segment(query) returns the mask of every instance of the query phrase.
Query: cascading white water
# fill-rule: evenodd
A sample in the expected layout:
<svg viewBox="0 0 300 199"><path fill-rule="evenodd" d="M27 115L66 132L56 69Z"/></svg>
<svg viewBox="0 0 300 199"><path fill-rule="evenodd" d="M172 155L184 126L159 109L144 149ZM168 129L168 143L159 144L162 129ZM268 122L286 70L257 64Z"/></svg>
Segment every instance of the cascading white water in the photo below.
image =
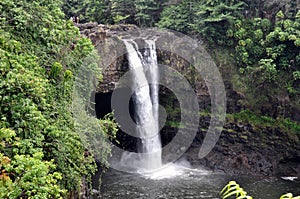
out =
<svg viewBox="0 0 300 199"><path fill-rule="evenodd" d="M141 143L137 146L139 154L139 159L132 163L139 164L133 166L138 166L140 171L149 171L157 169L161 167L161 142L159 133L158 114L159 103L158 94L158 78L159 78L156 52L155 41L151 40L145 40L146 46L143 55L140 51L136 42L132 40L123 40L125 44L128 53L127 55L130 69L132 72L134 87L134 96L135 111L136 115L135 118L137 125L137 136L141 138Z"/></svg>

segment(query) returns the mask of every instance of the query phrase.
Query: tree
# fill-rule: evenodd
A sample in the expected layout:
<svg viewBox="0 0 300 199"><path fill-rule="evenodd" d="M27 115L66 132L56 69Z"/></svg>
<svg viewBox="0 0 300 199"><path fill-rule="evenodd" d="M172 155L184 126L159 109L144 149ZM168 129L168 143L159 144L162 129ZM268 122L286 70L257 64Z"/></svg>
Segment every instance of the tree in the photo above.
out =
<svg viewBox="0 0 300 199"><path fill-rule="evenodd" d="M216 0L210 0L208 1L201 1L201 3L197 4L195 16L196 19L193 24L193 28L204 36L205 39L211 42L216 43L221 45L226 44L226 37L224 37L228 28L229 28L230 22L240 17L243 9L246 4L238 0L228 0L224 1Z"/></svg>
<svg viewBox="0 0 300 199"><path fill-rule="evenodd" d="M99 23L111 23L113 22L110 16L110 1L108 0L85 0L81 1L73 0L65 0L62 6L62 9L66 16L66 19L70 19L72 17L79 17L81 23L95 21Z"/></svg>
<svg viewBox="0 0 300 199"><path fill-rule="evenodd" d="M146 27L153 26L156 21L157 23L157 16L159 16L159 13L161 9L162 1L152 0L135 0L135 20L139 26L144 26Z"/></svg>
<svg viewBox="0 0 300 199"><path fill-rule="evenodd" d="M228 27L231 21L241 16L242 10L244 6L243 2L235 0L236 1L227 1L213 0L205 1L183 0L179 4L168 7L162 12L161 19L158 24L159 27L169 28L186 33L188 32L199 33L207 40L211 42L215 42L223 45L226 41L225 35Z"/></svg>
<svg viewBox="0 0 300 199"><path fill-rule="evenodd" d="M195 2L192 0L183 0L178 4L169 6L164 9L161 14L161 17L157 25L162 28L167 28L185 33L187 33L193 31L193 26L195 18L194 12L195 13L194 7L195 9Z"/></svg>
<svg viewBox="0 0 300 199"><path fill-rule="evenodd" d="M134 2L133 0L111 0L111 15L115 23L129 23L133 24L134 22L135 7Z"/></svg>

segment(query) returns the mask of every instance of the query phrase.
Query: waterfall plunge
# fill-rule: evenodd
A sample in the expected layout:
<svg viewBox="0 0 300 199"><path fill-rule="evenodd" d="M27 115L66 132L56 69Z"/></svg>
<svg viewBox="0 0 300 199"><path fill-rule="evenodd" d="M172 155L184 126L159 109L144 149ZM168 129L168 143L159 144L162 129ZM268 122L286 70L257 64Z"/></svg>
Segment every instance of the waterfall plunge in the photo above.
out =
<svg viewBox="0 0 300 199"><path fill-rule="evenodd" d="M133 97L135 106L135 118L137 126L136 131L137 137L141 137L141 143L137 146L139 154L139 160L132 160L128 158L128 154L123 157L121 161L128 161L124 164L136 164L131 167L138 167L138 170L143 172L157 169L161 167L161 144L159 132L158 115L159 102L158 101L158 80L159 76L158 71L155 41L151 40L145 40L146 47L143 55L140 51L136 42L132 40L123 40L128 53L127 55L129 63L129 67L132 72L134 87L135 88Z"/></svg>

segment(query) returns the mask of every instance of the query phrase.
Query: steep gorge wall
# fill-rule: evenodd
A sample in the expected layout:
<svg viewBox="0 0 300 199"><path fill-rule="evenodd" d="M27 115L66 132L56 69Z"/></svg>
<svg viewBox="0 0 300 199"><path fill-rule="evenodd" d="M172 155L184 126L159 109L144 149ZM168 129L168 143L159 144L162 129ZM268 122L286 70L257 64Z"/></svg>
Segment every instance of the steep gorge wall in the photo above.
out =
<svg viewBox="0 0 300 199"><path fill-rule="evenodd" d="M219 141L208 156L202 159L198 159L198 152L206 133L210 118L207 115L200 118L197 136L192 145L184 155L193 165L203 165L212 169L221 170L231 173L245 173L269 175L295 175L300 177L300 147L299 136L283 132L280 128L266 127L257 127L246 122L232 121L227 121L225 125ZM103 66L103 80L98 86L97 91L98 95L110 93L114 90L116 83L128 70L128 65L124 47L119 41L107 43L111 46L102 45L105 39L113 38L116 31L126 31L138 28L131 25L115 25L107 26L94 23L83 24L78 25L82 34L90 38L97 49L100 53L100 56L107 54L113 58ZM172 53L158 49L158 63L170 66L184 76L192 86L198 98L199 104L202 111L210 108L210 96L208 90L204 81L185 60ZM178 110L178 102L173 96L171 99L171 92L167 88L162 86L160 95L161 101L163 106L168 106L168 116L166 125L161 133L164 146L171 141L176 134L178 130L177 124L180 120L180 110ZM245 100L243 94L235 91L229 79L226 79L227 75L222 70L225 84L227 99L227 112L233 113L241 111L244 107L241 101ZM130 139L130 137L124 136L122 140ZM133 145L135 142L127 142ZM127 146L129 148L133 146Z"/></svg>
<svg viewBox="0 0 300 199"><path fill-rule="evenodd" d="M91 39L96 48L100 52L100 56L105 56L106 64L101 66L103 70L103 81L98 85L97 92L106 93L112 91L115 87L116 82L128 71L128 63L126 57L125 45L115 37L116 32L122 32L138 29L135 25L105 25L94 23L87 23L85 24L78 24L81 34ZM157 49L158 60L159 64L167 65L174 69L186 78L193 88L199 100L200 108L207 108L210 103L210 95L205 83L202 78L188 62L176 54L159 49ZM230 81L224 79L227 97L227 112L238 112L243 108L239 101L245 97L241 94L233 90ZM106 39L110 39L110 42L103 43Z"/></svg>

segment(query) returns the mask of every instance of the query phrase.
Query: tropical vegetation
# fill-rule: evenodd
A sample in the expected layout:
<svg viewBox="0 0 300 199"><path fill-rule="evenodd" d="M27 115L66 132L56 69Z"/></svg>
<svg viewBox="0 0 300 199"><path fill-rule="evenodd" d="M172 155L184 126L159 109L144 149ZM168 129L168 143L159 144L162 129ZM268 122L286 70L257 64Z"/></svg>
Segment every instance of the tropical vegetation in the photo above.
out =
<svg viewBox="0 0 300 199"><path fill-rule="evenodd" d="M97 55L90 40L81 36L78 29L74 26L72 21L64 19L64 14L61 10L62 2L58 0L28 1L5 0L0 2L0 139L0 198L62 198L73 192L79 192L83 187L83 178L87 182L91 182L91 177L95 171L95 158L90 152L88 147L82 140L82 132L88 131L87 127L74 119L72 111L74 81L77 73L87 56L92 61L86 62L84 66L100 75L97 65ZM100 138L102 146L100 153L101 157L96 158L100 160L108 157L110 149L105 140L111 123L106 123L95 131ZM86 121L90 123L89 127L104 124L87 114L80 114ZM86 88L88 84L83 82L82 87ZM78 94L78 99L85 100Z"/></svg>
<svg viewBox="0 0 300 199"><path fill-rule="evenodd" d="M90 114L92 107L89 103L90 97L85 94L93 91L91 79L87 74L93 73L97 81L101 80L101 72L98 67L99 58L90 40L81 36L78 29L70 19L76 17L82 22L97 21L98 23L111 24L131 23L143 27L157 27L171 29L195 36L202 41L210 52L217 52L217 49L224 49L229 57L224 61L236 66L229 72L234 73L230 79L235 89L245 93L244 108L250 110L228 116L254 122L261 121L270 125L283 125L286 131L299 132L299 121L292 121L293 113L289 107L300 110L300 6L297 0L274 1L262 0L184 0L180 1L140 0L40 0L1 0L0 5L0 198L63 198L84 188L83 182L87 182L85 186L89 187L92 175L96 172L95 159L99 160L104 168L109 166L106 160L110 153L110 146L105 139L115 137L117 128L111 116L107 116L102 120L98 120ZM235 194L238 198L251 198L235 183L231 182L222 191L223 199ZM222 61L218 53L215 57L217 63ZM292 194L285 194L282 198L293 198ZM81 76L82 65L86 71ZM93 141L96 136L97 142Z"/></svg>
<svg viewBox="0 0 300 199"><path fill-rule="evenodd" d="M246 107L259 114L275 117L293 117L287 105L291 104L299 110L300 78L300 38L299 27L300 21L299 2L295 0L276 1L258 0L251 1L247 0L199 0L165 1L153 0L149 1L141 0L104 0L100 1L86 0L80 2L73 0L66 0L62 6L67 18L78 15L82 22L96 21L100 23L109 24L129 23L144 27L156 26L162 28L166 28L182 32L190 35L194 35L202 40L212 54L217 53L214 61L219 62L224 53L218 54L218 50L223 49L229 57L225 61L227 66L229 62L235 65L234 70L228 72L235 73L231 81L236 89L246 94ZM272 110L272 105L279 106ZM259 91L262 95L256 96Z"/></svg>

